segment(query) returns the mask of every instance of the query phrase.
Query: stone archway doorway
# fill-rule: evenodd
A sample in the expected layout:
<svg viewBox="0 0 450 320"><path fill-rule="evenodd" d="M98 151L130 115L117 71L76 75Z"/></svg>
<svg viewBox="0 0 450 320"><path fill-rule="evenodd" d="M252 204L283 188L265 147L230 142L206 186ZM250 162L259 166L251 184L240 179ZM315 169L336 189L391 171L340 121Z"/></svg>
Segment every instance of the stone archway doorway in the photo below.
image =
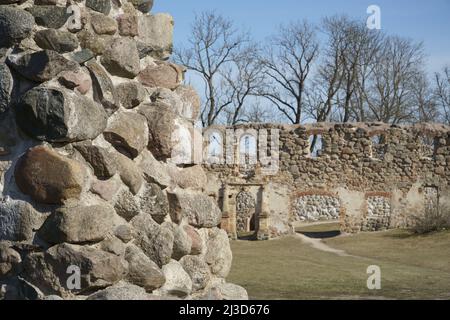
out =
<svg viewBox="0 0 450 320"><path fill-rule="evenodd" d="M257 227L256 221L257 203L255 198L253 194L243 189L237 194L236 199L236 230L238 238L242 238L245 239L253 236L257 230L256 225Z"/></svg>

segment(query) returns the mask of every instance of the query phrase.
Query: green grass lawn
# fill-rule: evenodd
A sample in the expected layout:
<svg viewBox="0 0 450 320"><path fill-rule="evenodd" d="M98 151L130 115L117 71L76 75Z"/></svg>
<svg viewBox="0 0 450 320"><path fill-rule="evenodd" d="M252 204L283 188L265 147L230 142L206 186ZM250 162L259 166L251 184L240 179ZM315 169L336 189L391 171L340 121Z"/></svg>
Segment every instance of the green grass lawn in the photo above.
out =
<svg viewBox="0 0 450 320"><path fill-rule="evenodd" d="M327 239L323 242L334 248L344 250L352 256L340 256L315 249L294 236L270 241L233 241L232 248L234 257L232 270L228 280L243 286L248 290L251 299L393 299L450 299L450 232L446 232L424 236L413 236L405 231L396 230L380 233L364 233ZM369 265L378 265L382 269L382 290L368 290L366 284L368 276L365 271Z"/></svg>

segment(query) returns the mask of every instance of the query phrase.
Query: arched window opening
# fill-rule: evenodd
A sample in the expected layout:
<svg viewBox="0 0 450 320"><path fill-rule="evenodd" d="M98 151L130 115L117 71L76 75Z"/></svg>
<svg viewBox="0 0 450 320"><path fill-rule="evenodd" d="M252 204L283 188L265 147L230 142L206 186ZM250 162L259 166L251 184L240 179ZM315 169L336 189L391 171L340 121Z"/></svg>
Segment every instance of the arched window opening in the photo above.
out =
<svg viewBox="0 0 450 320"><path fill-rule="evenodd" d="M371 157L374 159L383 160L385 156L386 150L385 138L384 135L375 135L371 137Z"/></svg>
<svg viewBox="0 0 450 320"><path fill-rule="evenodd" d="M250 135L246 135L242 136L240 140L240 163L243 165L252 165L256 164L257 160L257 144L256 139L254 136Z"/></svg>
<svg viewBox="0 0 450 320"><path fill-rule="evenodd" d="M323 142L322 135L318 134L320 135L312 135L309 137L310 153L310 154L312 158L316 158L322 155L323 151Z"/></svg>
<svg viewBox="0 0 450 320"><path fill-rule="evenodd" d="M421 157L423 158L434 159L436 154L437 144L436 137L427 135L422 135L420 138L421 145L420 148Z"/></svg>
<svg viewBox="0 0 450 320"><path fill-rule="evenodd" d="M223 139L221 134L217 132L213 132L209 137L208 150L208 163L211 164L219 164L222 162L223 156Z"/></svg>

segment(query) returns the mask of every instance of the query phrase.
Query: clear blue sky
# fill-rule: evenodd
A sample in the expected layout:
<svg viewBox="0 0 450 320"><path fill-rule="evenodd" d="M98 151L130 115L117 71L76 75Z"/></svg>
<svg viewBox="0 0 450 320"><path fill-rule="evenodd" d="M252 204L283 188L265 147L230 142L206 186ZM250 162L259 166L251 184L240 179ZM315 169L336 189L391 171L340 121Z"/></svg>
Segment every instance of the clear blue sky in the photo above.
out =
<svg viewBox="0 0 450 320"><path fill-rule="evenodd" d="M249 29L257 40L262 40L276 29L282 23L307 17L312 22L318 22L325 16L344 13L356 18L367 19L366 9L370 5L378 5L381 9L382 29L390 34L396 34L424 42L429 64L427 68L430 72L438 71L443 65L450 65L450 0L345 0L222 0L155 0L154 12L166 12L175 17L175 45L182 44L189 35L189 29L195 13L205 10L214 10L233 20L237 25Z"/></svg>

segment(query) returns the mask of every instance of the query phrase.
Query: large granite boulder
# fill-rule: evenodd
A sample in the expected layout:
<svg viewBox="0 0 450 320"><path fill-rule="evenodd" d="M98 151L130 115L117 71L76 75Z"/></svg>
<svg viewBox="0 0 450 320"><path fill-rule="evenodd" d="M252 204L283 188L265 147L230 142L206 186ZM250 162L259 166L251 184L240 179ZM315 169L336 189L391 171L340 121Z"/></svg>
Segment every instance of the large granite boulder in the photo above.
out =
<svg viewBox="0 0 450 320"><path fill-rule="evenodd" d="M15 44L19 43L30 35L32 31L34 23L34 19L31 14L21 9L13 7L5 6L0 6L0 47L9 47Z"/></svg>
<svg viewBox="0 0 450 320"><path fill-rule="evenodd" d="M148 52L151 52L152 56L164 59L168 57L172 53L173 47L173 36L174 20L169 14L157 14L151 15L145 15L139 16L138 25L138 38L147 49Z"/></svg>
<svg viewBox="0 0 450 320"><path fill-rule="evenodd" d="M44 221L45 215L38 212L27 202L18 200L4 199L6 200L0 200L0 239L14 241L28 241L32 240L35 230L39 229Z"/></svg>
<svg viewBox="0 0 450 320"><path fill-rule="evenodd" d="M103 240L113 227L114 210L111 206L105 205L93 205L91 206L83 206L63 207L56 210L45 222L38 233L40 238L51 244L68 243L78 244L98 242Z"/></svg>
<svg viewBox="0 0 450 320"><path fill-rule="evenodd" d="M101 60L102 63L112 76L113 75L128 78L133 78L137 76L140 71L140 63L139 54L134 40L130 38L124 38L117 38L113 40L109 44L107 49L105 50Z"/></svg>
<svg viewBox="0 0 450 320"><path fill-rule="evenodd" d="M44 29L36 32L34 36L34 40L39 47L43 49L53 50L59 53L64 53L73 51L78 48L79 43L77 37L69 32L55 29Z"/></svg>
<svg viewBox="0 0 450 320"><path fill-rule="evenodd" d="M133 159L137 157L148 145L148 130L146 118L140 114L131 112L124 112L114 116L110 121L108 126L104 132L103 135L107 141L111 143L118 151Z"/></svg>
<svg viewBox="0 0 450 320"><path fill-rule="evenodd" d="M38 146L29 150L21 157L16 166L15 171L15 179L18 186L23 193L29 195L36 201L49 204L62 204L65 200L72 199L78 199L83 191L86 181L86 168L76 161L63 156L50 148L43 146Z"/></svg>
<svg viewBox="0 0 450 320"><path fill-rule="evenodd" d="M31 53L18 54L9 56L7 60L8 65L21 75L30 80L38 82L46 82L56 77L60 72L67 71L72 71L78 69L79 66L76 62L68 60L60 54L52 50L44 50Z"/></svg>
<svg viewBox="0 0 450 320"><path fill-rule="evenodd" d="M184 69L179 66L172 63L166 62L156 62L156 64L148 66L143 70L139 74L138 79L144 86L149 87L161 87L173 90L177 88L180 85L184 78Z"/></svg>
<svg viewBox="0 0 450 320"><path fill-rule="evenodd" d="M170 208L170 214L172 219L175 223L179 223L184 219L186 219L190 225L200 228L210 228L218 226L221 221L222 213L213 199L202 193L188 190L184 190L179 188L168 190L168 196Z"/></svg>
<svg viewBox="0 0 450 320"><path fill-rule="evenodd" d="M45 141L54 142L70 142L87 140L96 138L106 127L107 115L102 106L94 102L87 97L68 89L50 86L40 86L32 89L23 95L16 105L16 113L17 121L21 129L34 138Z"/></svg>
<svg viewBox="0 0 450 320"><path fill-rule="evenodd" d="M133 245L127 247L125 254L125 258L129 265L129 271L127 277L127 279L129 282L144 288L147 292L151 292L156 289L162 286L165 282L165 277L163 273L156 263L152 261L137 247Z"/></svg>
<svg viewBox="0 0 450 320"><path fill-rule="evenodd" d="M64 243L52 247L45 252L41 252L29 254L24 261L24 274L29 282L36 286L46 295L57 294L65 297L86 292L91 292L100 288L105 288L114 284L123 279L127 273L128 263L120 257L95 248ZM72 280L69 278L79 270L80 274L80 287L68 288L68 284Z"/></svg>

